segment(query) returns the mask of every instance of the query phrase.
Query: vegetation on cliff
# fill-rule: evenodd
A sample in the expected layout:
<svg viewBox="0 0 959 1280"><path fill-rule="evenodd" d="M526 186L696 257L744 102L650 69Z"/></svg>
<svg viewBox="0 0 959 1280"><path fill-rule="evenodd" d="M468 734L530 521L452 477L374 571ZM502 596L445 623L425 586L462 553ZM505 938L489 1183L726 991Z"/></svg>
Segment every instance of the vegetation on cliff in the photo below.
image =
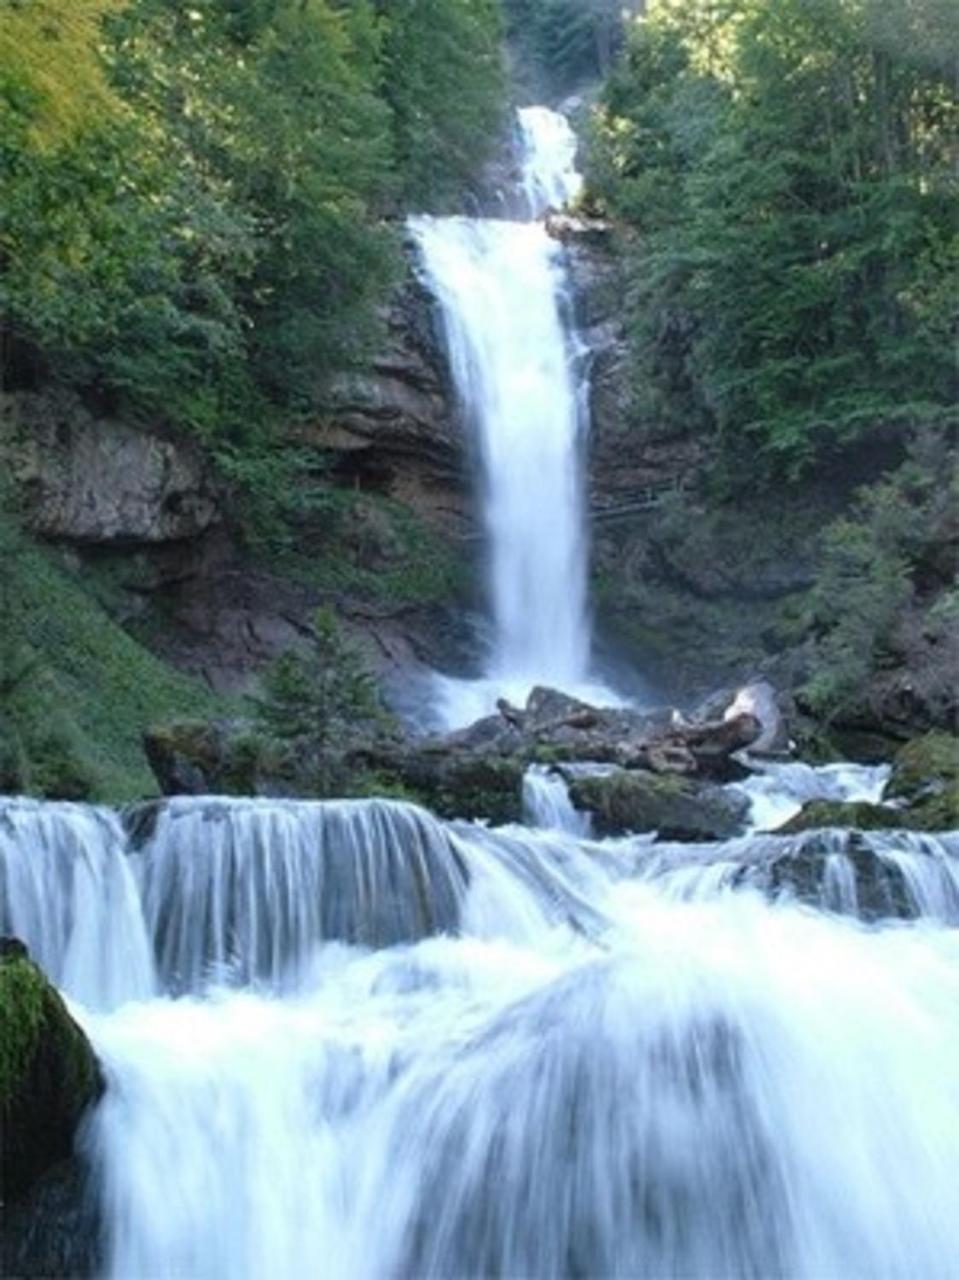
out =
<svg viewBox="0 0 959 1280"><path fill-rule="evenodd" d="M590 180L595 202L636 229L629 256L637 390L652 415L718 438L728 481L754 483L757 476L799 476L863 438L875 449L898 444L918 428L956 420L957 377L953 343L953 302L957 280L956 197L953 149L959 106L955 76L959 11L942 0L739 0L721 5L660 0L631 26L628 51L604 89L591 152Z"/></svg>
<svg viewBox="0 0 959 1280"><path fill-rule="evenodd" d="M171 670L116 624L75 578L50 555L22 535L12 517L0 512L0 729L0 790L71 799L119 802L155 792L155 782L140 744L143 728L154 719L187 713L213 714L225 705L198 682Z"/></svg>
<svg viewBox="0 0 959 1280"><path fill-rule="evenodd" d="M198 0L187 7L170 0L4 0L0 43L0 142L6 207L0 242L4 267L5 373L15 381L61 379L95 393L126 414L143 412L197 435L243 478L274 439L277 420L314 405L329 374L361 359L376 333L376 306L395 274L398 253L388 216L400 206L434 206L462 186L497 141L501 97L498 10L491 0L375 4L370 0Z"/></svg>
<svg viewBox="0 0 959 1280"><path fill-rule="evenodd" d="M679 650L691 666L733 674L757 663L801 690L803 705L818 717L898 734L955 722L956 425L955 296L959 275L959 205L953 160L959 112L959 12L941 0L731 0L727 5L656 0L628 28L628 44L595 109L588 161L591 204L616 222L626 276L631 391L618 446L638 454L680 440L694 459L686 487L648 530L638 571L627 566L615 603L628 633L656 659L656 649Z"/></svg>

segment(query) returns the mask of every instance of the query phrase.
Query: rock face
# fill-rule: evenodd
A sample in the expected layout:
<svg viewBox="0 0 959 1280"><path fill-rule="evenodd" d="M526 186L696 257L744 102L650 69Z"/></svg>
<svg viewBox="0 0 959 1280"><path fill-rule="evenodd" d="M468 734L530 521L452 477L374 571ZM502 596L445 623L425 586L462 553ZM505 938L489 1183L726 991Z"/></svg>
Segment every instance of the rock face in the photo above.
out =
<svg viewBox="0 0 959 1280"><path fill-rule="evenodd" d="M198 452L182 441L175 443L147 430L91 414L74 393L54 392L42 395L20 392L3 397L0 425L0 450L17 480L34 530L45 538L83 544L160 544L195 539L220 519L216 490Z"/></svg>
<svg viewBox="0 0 959 1280"><path fill-rule="evenodd" d="M0 1107L3 1133L2 1168L4 1195L14 1201L24 1196L44 1173L72 1154L74 1136L85 1109L98 1098L104 1087L100 1068L85 1034L70 1016L61 997L27 955L26 948L15 939L4 939L0 956L0 1045Z"/></svg>
<svg viewBox="0 0 959 1280"><path fill-rule="evenodd" d="M325 413L305 432L308 441L335 452L337 473L343 481L405 502L425 520L451 531L464 533L470 505L466 463L467 443L448 372L438 314L432 298L418 280L414 245L406 245L408 276L384 314L387 342L366 370L339 377L328 391Z"/></svg>

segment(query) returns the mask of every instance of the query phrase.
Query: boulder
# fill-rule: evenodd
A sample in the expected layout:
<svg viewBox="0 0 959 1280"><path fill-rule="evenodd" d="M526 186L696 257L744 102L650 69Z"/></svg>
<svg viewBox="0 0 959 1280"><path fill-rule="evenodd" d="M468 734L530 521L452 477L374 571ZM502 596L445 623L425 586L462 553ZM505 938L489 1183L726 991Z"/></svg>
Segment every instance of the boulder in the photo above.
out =
<svg viewBox="0 0 959 1280"><path fill-rule="evenodd" d="M72 1018L59 994L29 957L25 946L16 939L4 939L0 951L0 1112L3 1134L1 1173L5 1197L15 1201L25 1195L43 1174L72 1154L74 1138L85 1109L98 1099L104 1086L99 1064L84 1032Z"/></svg>
<svg viewBox="0 0 959 1280"><path fill-rule="evenodd" d="M259 745L246 722L223 720L182 720L151 727L143 736L144 753L164 795L192 795L211 794L244 795L256 794L258 790Z"/></svg>
<svg viewBox="0 0 959 1280"><path fill-rule="evenodd" d="M917 830L935 831L959 828L959 739L947 732L933 731L908 743L894 756L891 776L884 797L907 803L904 813L906 824Z"/></svg>
<svg viewBox="0 0 959 1280"><path fill-rule="evenodd" d="M723 719L729 721L745 714L753 716L759 724L759 733L749 744L749 751L762 754L787 752L790 744L786 722L778 701L776 691L768 681L758 680L743 686L737 690L732 701L723 711Z"/></svg>
<svg viewBox="0 0 959 1280"><path fill-rule="evenodd" d="M661 838L685 841L724 840L740 834L746 829L749 807L747 798L714 785L676 776L659 775L643 770L617 770L601 773L584 773L563 769L574 806L592 814L594 831L600 836L630 833L656 832Z"/></svg>
<svg viewBox="0 0 959 1280"><path fill-rule="evenodd" d="M788 835L814 830L841 828L860 831L904 829L917 829L910 820L908 810L900 810L866 802L848 802L825 800L815 800L805 804L799 812L777 829L776 835Z"/></svg>
<svg viewBox="0 0 959 1280"><path fill-rule="evenodd" d="M367 759L380 779L401 789L403 793L444 818L481 819L496 823L520 822L522 815L522 787L526 764L523 756L464 750L451 750L443 740L433 743L396 745L372 752Z"/></svg>

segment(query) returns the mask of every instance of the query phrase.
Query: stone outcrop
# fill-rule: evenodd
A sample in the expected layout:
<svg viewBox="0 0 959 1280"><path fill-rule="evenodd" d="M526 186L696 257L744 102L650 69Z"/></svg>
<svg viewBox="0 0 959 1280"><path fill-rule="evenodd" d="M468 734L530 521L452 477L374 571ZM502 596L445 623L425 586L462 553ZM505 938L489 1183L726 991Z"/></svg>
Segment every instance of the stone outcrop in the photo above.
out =
<svg viewBox="0 0 959 1280"><path fill-rule="evenodd" d="M74 392L59 391L40 394L20 391L3 397L0 421L0 455L10 468L33 530L44 538L80 544L156 545L195 539L219 522L220 514L216 489L198 451L181 440L175 442L151 430L92 414Z"/></svg>
<svg viewBox="0 0 959 1280"><path fill-rule="evenodd" d="M344 481L404 501L424 519L447 530L464 533L469 512L468 484L465 474L466 442L447 368L440 325L434 301L418 280L413 245L406 245L408 276L383 314L386 343L367 368L340 376L327 391L325 411L305 431L305 439L335 454L337 475Z"/></svg>
<svg viewBox="0 0 959 1280"><path fill-rule="evenodd" d="M342 733L318 755L318 744L305 740L282 748L259 737L245 721L185 721L152 727L144 738L145 751L164 794L202 794L325 795L397 793L420 802L442 817L479 818L499 823L520 820L524 772L531 763L590 762L616 765L614 777L628 779L623 783L586 778L580 791L581 806L598 812L603 831L663 829L681 839L720 838L738 832L748 803L740 797L729 797L710 781L744 773L729 758L761 733L759 722L748 714L701 724L678 724L672 711L647 712L593 707L552 689L536 688L522 710L502 702L500 712L452 734L416 739L371 723Z"/></svg>

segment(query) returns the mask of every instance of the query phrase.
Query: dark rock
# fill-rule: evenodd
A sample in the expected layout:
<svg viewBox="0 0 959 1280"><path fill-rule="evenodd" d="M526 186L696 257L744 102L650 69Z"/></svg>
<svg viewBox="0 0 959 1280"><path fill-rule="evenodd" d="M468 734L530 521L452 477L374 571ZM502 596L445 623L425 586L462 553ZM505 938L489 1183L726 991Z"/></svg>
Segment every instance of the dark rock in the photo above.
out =
<svg viewBox="0 0 959 1280"><path fill-rule="evenodd" d="M105 1227L98 1195L85 1160L76 1156L59 1163L42 1175L23 1198L4 1205L0 1243L0 1274L19 1280L48 1280L69 1277L73 1280L90 1280L105 1273L103 1244Z"/></svg>
<svg viewBox="0 0 959 1280"><path fill-rule="evenodd" d="M662 839L687 840L724 840L740 834L745 830L749 807L747 798L714 786L675 776L658 775L642 770L621 770L600 774L583 774L566 770L565 774L574 806L592 813L596 835L615 835L656 831Z"/></svg>
<svg viewBox="0 0 959 1280"><path fill-rule="evenodd" d="M13 1200L23 1197L42 1174L72 1153L74 1138L85 1109L99 1097L104 1087L99 1065L85 1034L70 1015L61 997L36 966L10 942L0 963L0 1108L3 1129L2 1174L4 1196Z"/></svg>
<svg viewBox="0 0 959 1280"><path fill-rule="evenodd" d="M423 746L409 745L375 752L370 760L379 776L401 786L403 790L439 816L446 818L484 819L494 823L519 822L522 815L522 782L527 762L522 757L450 749L443 741Z"/></svg>
<svg viewBox="0 0 959 1280"><path fill-rule="evenodd" d="M210 794L243 795L257 794L259 789L260 747L247 722L220 720L185 720L152 727L143 735L144 752L164 795L193 795Z"/></svg>
<svg viewBox="0 0 959 1280"><path fill-rule="evenodd" d="M763 876L750 875L747 882L775 895L786 893L818 907L837 909L841 904L833 900L829 888L829 860L841 855L850 873L855 895L857 917L869 921L892 918L915 918L917 910L901 867L879 857L861 832L820 830L798 834L793 840L777 840L778 851L767 861Z"/></svg>

